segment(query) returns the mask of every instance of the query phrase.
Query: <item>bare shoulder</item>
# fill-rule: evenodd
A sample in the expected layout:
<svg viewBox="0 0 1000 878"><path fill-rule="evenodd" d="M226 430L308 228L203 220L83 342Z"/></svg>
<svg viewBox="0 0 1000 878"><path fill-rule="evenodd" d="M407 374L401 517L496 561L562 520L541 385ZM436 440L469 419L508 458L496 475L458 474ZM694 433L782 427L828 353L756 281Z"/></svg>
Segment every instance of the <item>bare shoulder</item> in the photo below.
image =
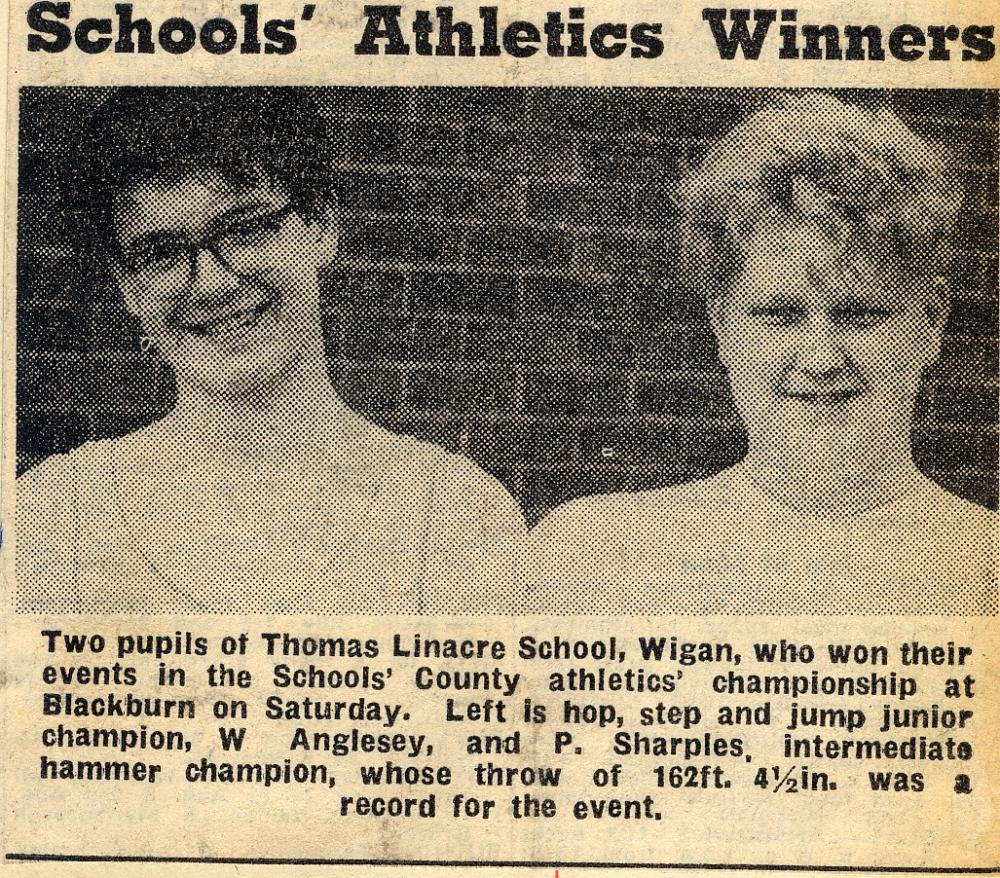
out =
<svg viewBox="0 0 1000 878"><path fill-rule="evenodd" d="M105 468L109 443L105 440L86 443L66 453L53 454L22 474L17 480L17 492L19 508L25 501L32 503L48 498L54 501L64 500L68 496L78 492L83 481L89 481L101 476Z"/></svg>
<svg viewBox="0 0 1000 878"><path fill-rule="evenodd" d="M549 513L532 529L531 536L533 542L539 545L586 541L594 535L616 527L633 516L636 505L640 500L639 493L620 492L611 494L587 496L570 501L557 507Z"/></svg>
<svg viewBox="0 0 1000 878"><path fill-rule="evenodd" d="M396 482L396 490L408 494L417 491L430 497L433 504L454 516L469 512L478 515L484 514L509 516L515 521L524 523L519 505L501 482L463 454L452 452L438 445L411 436L395 434L380 427L375 439L382 447L382 469L388 482Z"/></svg>
<svg viewBox="0 0 1000 878"><path fill-rule="evenodd" d="M984 506L977 504L951 492L930 479L925 479L921 499L924 513L931 518L950 523L961 522L968 526L994 529L997 523L997 513Z"/></svg>
<svg viewBox="0 0 1000 878"><path fill-rule="evenodd" d="M512 527L524 528L524 519L520 506L502 482L463 454L451 452L434 446L428 453L433 473L433 489L435 496L457 504L479 516L510 518Z"/></svg>
<svg viewBox="0 0 1000 878"><path fill-rule="evenodd" d="M658 531L673 520L679 522L698 518L707 511L722 507L731 496L732 476L728 470L714 476L690 482L649 490L598 495L577 499L558 507L541 521L532 532L532 539L539 543L590 540L603 533L622 533L651 528Z"/></svg>
<svg viewBox="0 0 1000 878"><path fill-rule="evenodd" d="M59 453L51 455L27 470L17 478L16 482L19 505L22 497L30 497L38 493L60 486L70 485L74 477L74 467L70 453Z"/></svg>
<svg viewBox="0 0 1000 878"><path fill-rule="evenodd" d="M67 453L54 454L20 476L16 484L17 503L16 522L19 546L23 548L37 543L53 547L71 538L77 518L89 506L94 504L106 484L107 440L86 443Z"/></svg>
<svg viewBox="0 0 1000 878"><path fill-rule="evenodd" d="M923 506L923 516L927 530L939 532L942 540L948 544L963 547L966 552L996 552L998 520L997 512L953 494L928 479Z"/></svg>

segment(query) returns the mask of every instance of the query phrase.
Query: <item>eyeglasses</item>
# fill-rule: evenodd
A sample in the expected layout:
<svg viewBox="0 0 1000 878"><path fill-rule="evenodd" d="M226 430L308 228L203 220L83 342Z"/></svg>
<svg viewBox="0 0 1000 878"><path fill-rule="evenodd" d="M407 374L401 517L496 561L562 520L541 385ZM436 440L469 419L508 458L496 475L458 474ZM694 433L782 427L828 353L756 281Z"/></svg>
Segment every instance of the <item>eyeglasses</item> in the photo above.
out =
<svg viewBox="0 0 1000 878"><path fill-rule="evenodd" d="M184 236L157 236L122 249L118 257L122 270L121 282L137 292L153 292L166 295L186 292L195 280L198 259L203 250L208 251L229 271L239 276L253 275L270 267L287 220L296 210L291 204L279 209L242 218L200 239L194 239Z"/></svg>

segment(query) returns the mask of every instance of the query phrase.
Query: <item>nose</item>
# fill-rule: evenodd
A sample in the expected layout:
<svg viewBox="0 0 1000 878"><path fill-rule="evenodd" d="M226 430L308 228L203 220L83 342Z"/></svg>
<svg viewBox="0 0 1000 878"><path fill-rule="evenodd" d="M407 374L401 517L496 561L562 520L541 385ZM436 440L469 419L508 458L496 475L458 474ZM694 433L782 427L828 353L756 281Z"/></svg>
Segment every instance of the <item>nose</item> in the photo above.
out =
<svg viewBox="0 0 1000 878"><path fill-rule="evenodd" d="M191 291L197 298L215 298L222 294L233 291L239 287L240 279L219 257L206 247L202 247L197 253L193 261L193 272L191 280Z"/></svg>
<svg viewBox="0 0 1000 878"><path fill-rule="evenodd" d="M803 329L803 334L795 353L795 366L800 370L814 377L827 377L839 373L847 365L847 355L838 338L835 327L824 317L811 318Z"/></svg>

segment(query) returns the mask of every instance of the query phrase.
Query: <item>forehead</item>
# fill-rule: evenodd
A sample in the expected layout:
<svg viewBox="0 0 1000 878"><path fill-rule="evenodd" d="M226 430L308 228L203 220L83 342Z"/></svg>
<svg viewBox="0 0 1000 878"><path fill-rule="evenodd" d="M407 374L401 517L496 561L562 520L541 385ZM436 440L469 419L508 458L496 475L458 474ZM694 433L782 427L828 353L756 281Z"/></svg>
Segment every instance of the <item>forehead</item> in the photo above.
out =
<svg viewBox="0 0 1000 878"><path fill-rule="evenodd" d="M818 300L827 300L848 296L890 296L892 285L887 282L886 271L850 242L838 242L817 224L802 223L759 231L751 237L745 250L743 268L729 291L736 295L795 295Z"/></svg>
<svg viewBox="0 0 1000 878"><path fill-rule="evenodd" d="M112 206L112 226L119 243L125 245L143 235L158 233L192 234L201 232L215 221L230 212L259 205L265 207L280 205L286 200L278 189L267 184L249 182L240 184L215 173L198 173L181 177L176 180L153 180L141 182L117 196Z"/></svg>

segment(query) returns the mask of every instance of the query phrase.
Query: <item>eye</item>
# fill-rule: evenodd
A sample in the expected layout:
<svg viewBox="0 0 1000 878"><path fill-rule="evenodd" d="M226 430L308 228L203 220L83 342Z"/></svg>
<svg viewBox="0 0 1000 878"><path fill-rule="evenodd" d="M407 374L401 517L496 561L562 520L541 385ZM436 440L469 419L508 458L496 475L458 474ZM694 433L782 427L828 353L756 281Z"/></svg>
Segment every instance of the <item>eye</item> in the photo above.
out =
<svg viewBox="0 0 1000 878"><path fill-rule="evenodd" d="M871 328L883 324L892 316L892 310L886 307L855 303L833 308L830 313L831 321L838 327L850 329L862 329Z"/></svg>
<svg viewBox="0 0 1000 878"><path fill-rule="evenodd" d="M136 274L145 272L169 270L186 261L188 257L188 246L185 241L174 239L156 239L143 242L128 249L123 253L125 264L129 271Z"/></svg>
<svg viewBox="0 0 1000 878"><path fill-rule="evenodd" d="M245 245L258 245L274 236L279 231L286 216L285 210L279 212L257 215L240 220L228 226L220 232L219 239L229 244L238 246Z"/></svg>
<svg viewBox="0 0 1000 878"><path fill-rule="evenodd" d="M752 306L749 310L750 317L766 326L785 327L795 325L805 317L805 310L798 306L790 304L769 304L765 305Z"/></svg>

